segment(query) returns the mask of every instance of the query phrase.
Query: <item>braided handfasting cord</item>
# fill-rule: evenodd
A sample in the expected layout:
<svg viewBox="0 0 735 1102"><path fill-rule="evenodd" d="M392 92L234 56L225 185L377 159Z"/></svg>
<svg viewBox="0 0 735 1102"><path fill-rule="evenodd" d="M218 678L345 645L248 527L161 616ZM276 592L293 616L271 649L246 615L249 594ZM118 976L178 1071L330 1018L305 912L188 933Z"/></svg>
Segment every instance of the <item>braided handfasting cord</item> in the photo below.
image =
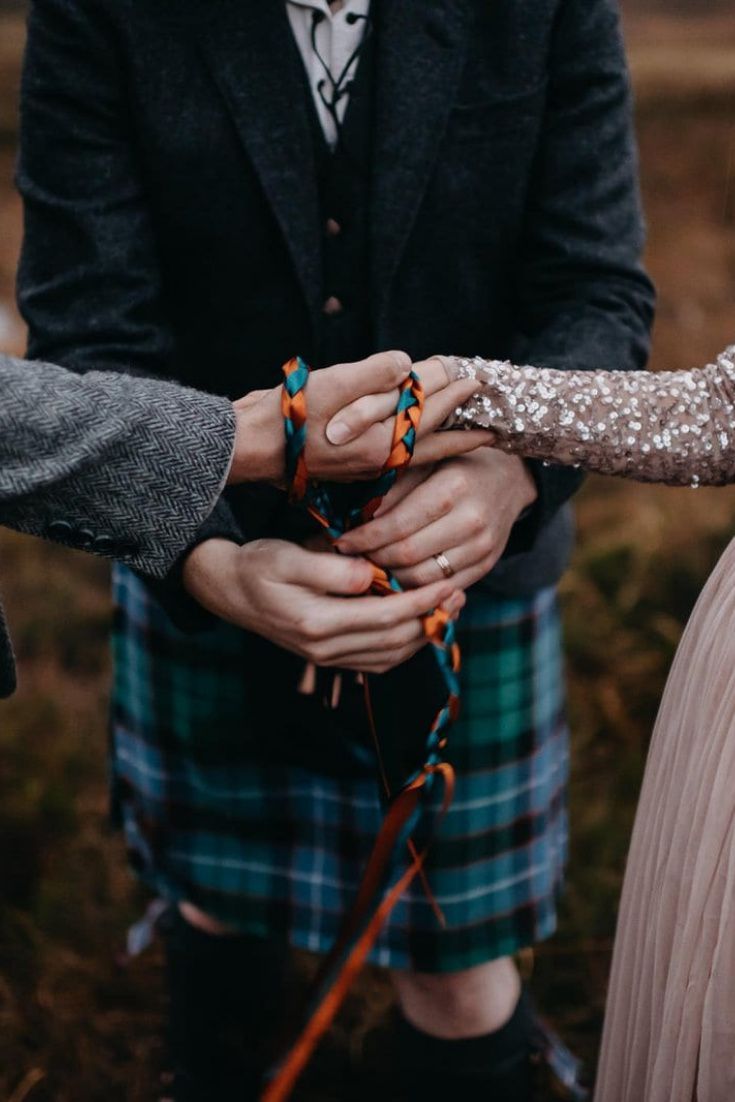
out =
<svg viewBox="0 0 735 1102"><path fill-rule="evenodd" d="M439 821L450 807L454 788L453 768L443 760L447 729L458 713L460 656L453 621L443 609L437 609L423 618L423 630L431 643L447 690L446 703L439 709L427 736L424 763L409 776L396 794L387 791L388 806L354 902L344 920L336 944L325 959L316 982L310 1019L261 1096L261 1102L285 1102L321 1037L326 1032L394 906L417 875L422 875L427 849L419 853L411 839L424 803L438 777L445 783ZM333 542L349 530L371 519L382 501L412 457L424 399L419 378L412 371L402 387L396 411L391 452L379 476L373 481L353 484L348 508L336 509L329 484L310 479L305 456L307 418L306 393L310 367L298 356L283 366L282 406L286 440L286 470L290 501L304 504ZM371 562L373 573L372 593L383 595L401 592L401 586L390 572ZM398 856L406 845L412 861L394 884L389 884ZM366 677L366 702L379 764L382 768L379 740L373 724Z"/></svg>

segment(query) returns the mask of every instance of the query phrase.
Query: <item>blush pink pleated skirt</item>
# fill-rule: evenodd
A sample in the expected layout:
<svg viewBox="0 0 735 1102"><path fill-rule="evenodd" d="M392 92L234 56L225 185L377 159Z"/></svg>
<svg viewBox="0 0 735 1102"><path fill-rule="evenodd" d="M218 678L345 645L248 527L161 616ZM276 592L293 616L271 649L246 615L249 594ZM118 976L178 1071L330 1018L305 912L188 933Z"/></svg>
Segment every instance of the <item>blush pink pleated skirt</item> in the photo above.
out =
<svg viewBox="0 0 735 1102"><path fill-rule="evenodd" d="M698 601L679 648L665 692L649 752L621 900L595 1102L735 1102L735 540L725 552Z"/></svg>

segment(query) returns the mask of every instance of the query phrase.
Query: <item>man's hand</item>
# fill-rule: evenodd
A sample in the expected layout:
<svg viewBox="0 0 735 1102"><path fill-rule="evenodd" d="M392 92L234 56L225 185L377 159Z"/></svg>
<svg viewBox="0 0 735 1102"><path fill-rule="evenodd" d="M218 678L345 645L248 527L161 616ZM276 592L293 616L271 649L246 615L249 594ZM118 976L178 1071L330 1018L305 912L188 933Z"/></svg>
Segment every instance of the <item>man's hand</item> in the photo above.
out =
<svg viewBox="0 0 735 1102"><path fill-rule="evenodd" d="M401 385L410 372L411 362L404 352L385 352L357 363L337 365L311 373L306 393L308 420L305 458L312 477L325 480L348 481L372 478L381 470L391 450L395 410ZM280 386L271 390L254 392L234 403L237 420L235 453L228 482L265 481L283 483L285 455ZM433 462L445 456L462 454L489 440L483 432L434 433L455 406L466 400L474 390L472 379L450 383L442 365L436 360L433 369L426 374L424 389L427 398L419 430L414 463ZM335 426L343 409L347 415L349 440ZM331 420L331 440L325 431Z"/></svg>
<svg viewBox="0 0 735 1102"><path fill-rule="evenodd" d="M410 470L400 479L372 521L342 537L337 546L347 554L365 554L378 564L391 569L403 587L425 586L441 577L443 572L434 557L444 553L455 573L451 580L458 589L466 589L492 570L504 551L513 525L522 511L536 499L537 493L532 477L521 459L488 449L480 449L468 455L444 462L432 470Z"/></svg>
<svg viewBox="0 0 735 1102"><path fill-rule="evenodd" d="M297 545L277 540L258 540L241 547L225 540L211 539L195 547L184 564L184 582L189 592L203 607L239 627L252 631L320 666L332 666L380 674L407 660L426 643L420 617L443 603L448 612L457 613L464 604L464 597L453 583L443 580L409 593L386 597L364 596L373 580L368 562L331 553L307 551Z"/></svg>

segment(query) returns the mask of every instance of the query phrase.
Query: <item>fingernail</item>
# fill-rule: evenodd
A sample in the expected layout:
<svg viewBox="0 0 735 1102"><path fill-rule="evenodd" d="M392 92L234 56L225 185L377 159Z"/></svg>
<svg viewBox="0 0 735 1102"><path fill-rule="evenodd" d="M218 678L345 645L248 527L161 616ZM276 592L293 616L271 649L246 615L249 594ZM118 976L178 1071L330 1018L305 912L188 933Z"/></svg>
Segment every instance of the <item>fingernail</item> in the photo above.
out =
<svg viewBox="0 0 735 1102"><path fill-rule="evenodd" d="M459 593L454 593L445 603L446 612L453 613L459 612L463 606L464 602L462 595Z"/></svg>
<svg viewBox="0 0 735 1102"><path fill-rule="evenodd" d="M351 431L349 427L346 423L339 421L329 422L326 431L326 435L329 442L335 445L341 445L347 442L351 436Z"/></svg>

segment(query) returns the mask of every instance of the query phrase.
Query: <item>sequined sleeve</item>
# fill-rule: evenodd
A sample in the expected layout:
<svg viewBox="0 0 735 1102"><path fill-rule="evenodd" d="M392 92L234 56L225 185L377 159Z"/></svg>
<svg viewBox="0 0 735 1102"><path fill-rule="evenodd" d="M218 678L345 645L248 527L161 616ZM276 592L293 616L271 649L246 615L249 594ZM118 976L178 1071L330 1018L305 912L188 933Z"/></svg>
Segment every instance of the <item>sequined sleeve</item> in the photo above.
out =
<svg viewBox="0 0 735 1102"><path fill-rule="evenodd" d="M643 481L682 485L721 485L735 481L735 345L707 367L686 372L570 372L514 366L506 362L444 357L444 362L452 376L477 378L476 394L450 417L447 428L488 428L496 435L498 448L530 458Z"/></svg>

